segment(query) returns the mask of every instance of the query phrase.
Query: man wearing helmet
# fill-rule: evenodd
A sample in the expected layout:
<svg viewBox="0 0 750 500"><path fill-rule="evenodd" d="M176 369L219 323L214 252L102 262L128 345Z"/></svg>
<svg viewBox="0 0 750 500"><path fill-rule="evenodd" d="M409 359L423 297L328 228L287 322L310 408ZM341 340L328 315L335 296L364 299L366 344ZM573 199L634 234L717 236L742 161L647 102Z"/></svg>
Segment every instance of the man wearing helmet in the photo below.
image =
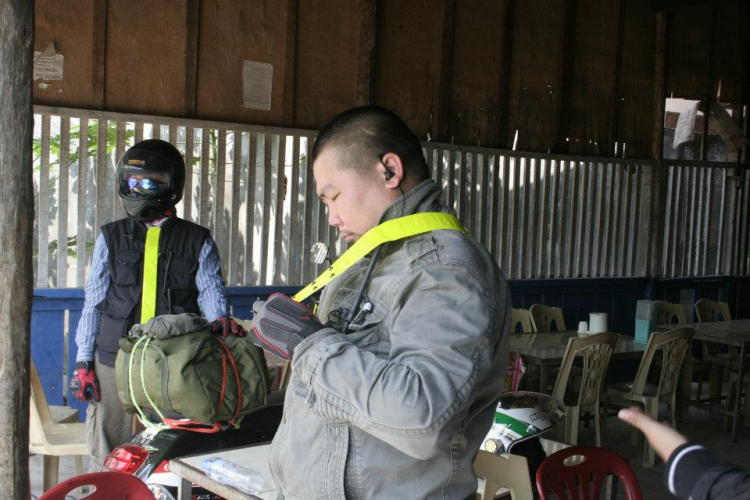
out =
<svg viewBox="0 0 750 500"><path fill-rule="evenodd" d="M227 300L217 248L207 229L176 217L175 206L182 198L185 178L185 165L179 150L165 141L152 139L139 142L127 151L118 162L117 177L119 195L128 217L104 225L96 242L91 269L85 288L85 303L76 335L78 349L75 372L71 384L72 393L81 401L90 401L86 417L87 442L92 458L90 470L98 470L111 449L131 438L132 417L124 412L118 396L114 368L120 338L126 334L132 325L162 314L203 313L209 321L221 322L228 314Z"/></svg>

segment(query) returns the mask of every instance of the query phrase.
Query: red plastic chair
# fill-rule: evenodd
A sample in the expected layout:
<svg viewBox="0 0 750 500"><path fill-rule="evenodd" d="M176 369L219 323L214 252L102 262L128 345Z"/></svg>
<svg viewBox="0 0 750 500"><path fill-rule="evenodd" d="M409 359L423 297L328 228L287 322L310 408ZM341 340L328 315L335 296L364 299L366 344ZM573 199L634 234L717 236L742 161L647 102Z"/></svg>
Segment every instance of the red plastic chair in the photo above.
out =
<svg viewBox="0 0 750 500"><path fill-rule="evenodd" d="M114 472L97 472L74 477L62 482L45 492L38 500L64 500L71 491L82 486L93 486L95 490L83 498L87 500L154 500L154 496L144 482L129 474Z"/></svg>
<svg viewBox="0 0 750 500"><path fill-rule="evenodd" d="M585 500L599 499L603 483L610 474L617 476L625 489L626 499L631 500L642 500L640 488L634 473L625 460L615 453L607 449L595 447L571 447L559 451L547 457L539 466L536 473L536 483L538 491L542 500L547 500L549 491L561 500L567 498ZM576 456L584 457L583 461L573 463L566 465L564 460Z"/></svg>

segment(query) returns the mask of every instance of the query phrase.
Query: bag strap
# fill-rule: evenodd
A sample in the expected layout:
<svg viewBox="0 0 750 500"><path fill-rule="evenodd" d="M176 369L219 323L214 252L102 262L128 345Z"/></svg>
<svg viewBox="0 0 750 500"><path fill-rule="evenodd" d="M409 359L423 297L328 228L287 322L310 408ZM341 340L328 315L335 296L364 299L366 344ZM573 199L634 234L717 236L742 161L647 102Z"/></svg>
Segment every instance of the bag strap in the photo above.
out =
<svg viewBox="0 0 750 500"><path fill-rule="evenodd" d="M467 234L465 229L457 218L450 214L438 212L425 212L406 216L394 219L381 223L368 231L325 271L292 298L297 301L301 302L328 284L332 280L381 244L437 230L454 230Z"/></svg>

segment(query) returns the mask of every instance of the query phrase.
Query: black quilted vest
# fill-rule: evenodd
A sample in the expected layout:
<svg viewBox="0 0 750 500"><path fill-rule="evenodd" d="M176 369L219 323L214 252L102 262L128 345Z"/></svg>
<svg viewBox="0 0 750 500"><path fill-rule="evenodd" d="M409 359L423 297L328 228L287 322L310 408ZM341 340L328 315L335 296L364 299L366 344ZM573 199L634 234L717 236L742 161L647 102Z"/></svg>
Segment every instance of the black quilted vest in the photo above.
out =
<svg viewBox="0 0 750 500"><path fill-rule="evenodd" d="M126 218L102 226L101 230L107 245L109 256L108 260L111 280L106 297L96 307L102 314L97 340L97 351L100 362L113 367L119 346L119 339L127 333L134 323L140 323L143 268L143 261L147 229L143 223ZM162 227L159 244L156 315L188 313L200 314L196 281L200 251L210 233L206 228L173 216Z"/></svg>

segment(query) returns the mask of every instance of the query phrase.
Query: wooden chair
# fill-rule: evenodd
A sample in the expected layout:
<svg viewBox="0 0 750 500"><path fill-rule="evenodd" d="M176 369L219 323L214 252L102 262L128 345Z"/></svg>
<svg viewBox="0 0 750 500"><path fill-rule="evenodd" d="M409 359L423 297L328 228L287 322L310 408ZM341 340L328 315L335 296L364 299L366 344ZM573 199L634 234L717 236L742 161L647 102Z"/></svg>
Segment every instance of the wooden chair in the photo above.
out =
<svg viewBox="0 0 750 500"><path fill-rule="evenodd" d="M511 308L511 333L526 333L535 331L533 328L531 314L528 309L521 309ZM518 332L518 328L520 325L520 332Z"/></svg>
<svg viewBox="0 0 750 500"><path fill-rule="evenodd" d="M695 331L690 328L683 328L662 332L654 332L650 336L633 383L616 384L608 388L604 405L605 415L608 415L609 401L611 397L639 403L645 410L647 414L657 420L660 401L664 401L670 406L672 426L677 429L676 410L676 403L677 385L684 358L690 346ZM647 383L647 377L658 349L663 353L658 384ZM653 466L655 461L654 451L646 441L644 445L644 466L649 467ZM637 447L639 433L634 428L634 440Z"/></svg>
<svg viewBox="0 0 750 500"><path fill-rule="evenodd" d="M712 398L719 398L721 394L721 387L726 373L730 373L733 369L739 359L739 353L737 349L730 347L726 353L719 351L719 347L715 343L702 342L704 360L710 363L712 367L710 379L710 394ZM699 299L694 305L697 318L699 322L729 321L732 319L728 304L707 299Z"/></svg>
<svg viewBox="0 0 750 500"><path fill-rule="evenodd" d="M595 447L571 447L560 451L549 456L541 463L536 472L536 480L537 490L541 499L545 500L549 498L548 492L552 492L557 499L597 499L601 497L601 491L608 476L613 475L617 477L625 490L625 499L630 500L641 500L642 496L636 476L625 460L614 452L607 449Z"/></svg>
<svg viewBox="0 0 750 500"><path fill-rule="evenodd" d="M44 470L43 487L45 491L57 484L59 467L59 457L71 455L75 457L75 473L79 476L82 472L82 457L90 455L85 440L85 424L78 422L78 411L67 407L49 407L37 372L32 361L30 367L30 383L31 389L30 408L29 453L44 455L43 470ZM55 415L61 420L55 420Z"/></svg>
<svg viewBox="0 0 750 500"><path fill-rule="evenodd" d="M600 407L601 388L610 359L618 339L618 335L614 333L602 333L582 338L574 337L569 340L562 361L552 394L559 400L563 402L566 414L563 441L572 445L577 444L580 417L581 411L594 412L595 418L596 444L602 447L602 431ZM573 363L579 352L583 356L583 369L577 376L580 380L577 384L578 390L572 390L570 382Z"/></svg>
<svg viewBox="0 0 750 500"><path fill-rule="evenodd" d="M548 306L541 304L533 304L529 309L531 315L532 323L535 332L544 332L565 331L566 327L561 308Z"/></svg>
<svg viewBox="0 0 750 500"><path fill-rule="evenodd" d="M478 497L484 500L492 500L501 488L509 489L512 500L533 500L533 494L527 461L525 457L519 455L505 454L499 455L480 450L473 464L475 474L485 480L484 487Z"/></svg>
<svg viewBox="0 0 750 500"><path fill-rule="evenodd" d="M703 383L706 375L710 376L712 366L711 362L704 359L699 359L694 356L691 348L690 356L686 356L682 370L681 391L681 396L684 401L691 401L692 381L695 375L698 374L697 400L701 399ZM659 300L661 301L656 301L657 305L657 324L661 325L668 324L687 324L685 311L682 305ZM683 404L682 417L682 422L686 421L687 415L687 406Z"/></svg>

